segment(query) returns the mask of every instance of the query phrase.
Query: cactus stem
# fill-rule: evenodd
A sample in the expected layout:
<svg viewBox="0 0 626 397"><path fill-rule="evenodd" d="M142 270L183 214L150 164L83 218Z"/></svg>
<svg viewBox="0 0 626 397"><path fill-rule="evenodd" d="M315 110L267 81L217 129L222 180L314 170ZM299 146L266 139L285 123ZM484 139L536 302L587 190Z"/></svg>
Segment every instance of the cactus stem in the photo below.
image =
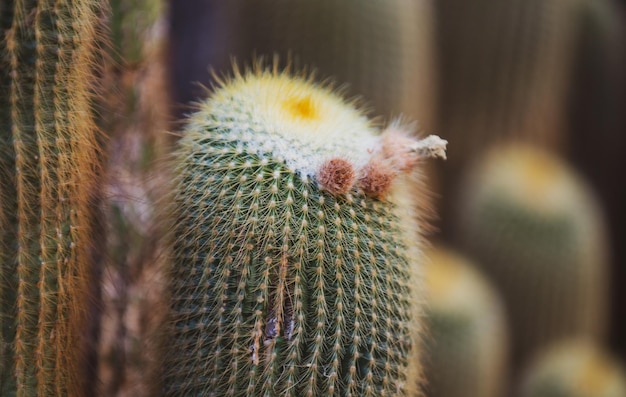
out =
<svg viewBox="0 0 626 397"><path fill-rule="evenodd" d="M395 395L414 396L417 392L420 370L416 356L419 352L419 319L413 314L419 305L419 291L413 284L421 258L412 201L406 188L411 176L419 176L421 153L410 149L418 141L403 133L402 140L383 139L379 129L358 110L327 88L282 72L261 70L237 75L217 89L190 120L177 153L175 194L170 215L177 228L172 240L173 264L170 271L172 340L165 353L170 370L165 379L166 395L208 394L209 389L214 395L303 396L333 395L354 396ZM372 186L389 195L380 201L360 187L363 168L371 167L367 175L378 174L389 183Z"/></svg>

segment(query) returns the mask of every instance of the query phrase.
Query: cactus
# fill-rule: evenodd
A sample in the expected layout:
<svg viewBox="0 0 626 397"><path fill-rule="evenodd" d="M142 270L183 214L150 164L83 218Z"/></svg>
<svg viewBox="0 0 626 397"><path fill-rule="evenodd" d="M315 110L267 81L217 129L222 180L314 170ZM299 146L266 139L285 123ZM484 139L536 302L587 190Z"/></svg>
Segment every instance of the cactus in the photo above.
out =
<svg viewBox="0 0 626 397"><path fill-rule="evenodd" d="M311 65L323 75L347 84L346 90L351 96L358 95L378 114L388 117L398 113L419 121L422 128L432 131L435 100L435 72L432 11L432 0L405 1L401 0L371 0L366 2L355 0L321 0L302 2L265 0L259 1L231 2L227 5L215 5L213 10L216 26L223 26L210 50L219 51L223 47L223 54L212 59L212 65L218 69L234 55L242 62L250 61L252 55L270 57L276 54L286 61L290 57L298 64Z"/></svg>
<svg viewBox="0 0 626 397"><path fill-rule="evenodd" d="M475 167L466 180L457 217L460 243L469 255L494 280L504 297L512 326L515 363L519 363L535 350L556 339L568 336L602 337L606 326L607 270L607 251L603 219L592 194L574 172L554 156L530 147L514 145L506 147L496 147Z"/></svg>
<svg viewBox="0 0 626 397"><path fill-rule="evenodd" d="M417 359L420 322L417 316L420 290L415 285L421 254L412 215L412 203L404 187L421 157L443 154L444 143L436 137L416 142L400 125L392 125L381 135L370 121L326 87L317 85L303 77L291 77L275 65L272 70L257 67L221 82L220 86L189 120L177 154L173 204L171 208L173 265L169 273L171 331L164 362L166 395L347 396L416 395L420 370Z"/></svg>
<svg viewBox="0 0 626 397"><path fill-rule="evenodd" d="M0 394L21 396L82 395L85 385L84 343L90 282L90 242L94 217L91 203L98 163L97 142L91 108L94 43L100 6L94 1L11 0L0 3L0 154L0 318L1 323Z"/></svg>
<svg viewBox="0 0 626 397"><path fill-rule="evenodd" d="M503 301L482 275L464 258L444 248L436 248L426 252L427 259L424 274L427 289L426 318L428 322L429 335L425 339L425 348L427 352L424 359L425 377L428 381L429 396L453 397L457 396L494 397L502 395L507 377L508 337Z"/></svg>
<svg viewBox="0 0 626 397"><path fill-rule="evenodd" d="M577 27L574 17L579 0L524 0L512 1L482 0L472 3L461 0L437 1L437 21L441 52L440 130L464 143L449 155L454 158L450 165L458 165L479 151L486 140L495 143L504 139L514 139L558 149L563 143L563 128L568 79L571 72L572 46Z"/></svg>
<svg viewBox="0 0 626 397"><path fill-rule="evenodd" d="M159 306L155 299L160 296L157 269L161 269L158 240L160 236L153 213L162 177L162 170L156 166L155 159L163 157L168 136L168 92L165 82L166 69L164 59L167 32L165 6L162 0L112 0L108 24L111 35L110 49L103 78L106 92L100 99L107 111L100 123L109 134L105 188L108 192L105 204L107 219L107 252L102 280L103 300L103 323L99 350L102 358L99 370L101 396L117 395L120 391L143 395L159 389L158 383L151 380L158 366L154 359L155 341L151 334L161 320L149 307Z"/></svg>
<svg viewBox="0 0 626 397"><path fill-rule="evenodd" d="M530 367L524 377L520 390L519 397L626 397L626 373L623 366L607 353L600 348L588 342L577 340L569 340L551 346L532 362Z"/></svg>
<svg viewBox="0 0 626 397"><path fill-rule="evenodd" d="M450 160L439 168L440 192L443 198L439 211L442 215L442 233L448 239L452 238L454 221L452 216L459 178L465 168L480 155L485 143L494 144L513 141L536 145L559 151L566 143L565 124L567 92L572 66L572 47L577 27L573 15L579 0L481 0L469 2L461 0L442 0L436 2L436 20L440 65L437 127L445 136L452 137L456 144L449 153Z"/></svg>

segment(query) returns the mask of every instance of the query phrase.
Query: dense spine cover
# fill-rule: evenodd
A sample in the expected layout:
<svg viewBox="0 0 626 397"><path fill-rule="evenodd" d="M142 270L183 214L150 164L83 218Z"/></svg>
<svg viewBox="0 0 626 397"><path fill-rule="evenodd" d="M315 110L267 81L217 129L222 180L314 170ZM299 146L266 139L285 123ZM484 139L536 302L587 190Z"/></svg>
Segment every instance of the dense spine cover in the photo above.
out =
<svg viewBox="0 0 626 397"><path fill-rule="evenodd" d="M1 395L81 395L84 370L81 360L86 314L89 262L90 214L89 199L96 170L96 129L92 123L90 89L94 37L98 6L92 1L11 0L0 3L1 38L0 43L0 224L0 300L2 328L2 352L0 368Z"/></svg>
<svg viewBox="0 0 626 397"><path fill-rule="evenodd" d="M190 119L176 155L175 196L172 208L173 262L170 274L172 335L167 344L165 389L167 395L349 396L416 395L420 370L418 362L419 303L416 273L420 262L420 241L405 188L416 158L401 150L401 142L410 140L392 128L383 136L364 116L326 88L275 70L240 73L220 86Z"/></svg>
<svg viewBox="0 0 626 397"><path fill-rule="evenodd" d="M515 365L519 365L537 349L562 337L575 336L602 338L606 327L607 271L608 260L606 234L602 215L593 194L571 169L558 158L550 154L530 147L514 145L493 148L467 176L456 219L460 242L468 255L492 279L504 298L510 316Z"/></svg>

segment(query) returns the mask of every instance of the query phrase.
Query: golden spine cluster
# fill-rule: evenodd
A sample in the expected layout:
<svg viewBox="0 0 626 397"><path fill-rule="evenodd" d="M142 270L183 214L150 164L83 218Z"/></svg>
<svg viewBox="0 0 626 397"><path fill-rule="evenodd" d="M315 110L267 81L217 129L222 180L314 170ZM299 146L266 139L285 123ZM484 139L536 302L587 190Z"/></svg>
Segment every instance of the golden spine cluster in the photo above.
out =
<svg viewBox="0 0 626 397"><path fill-rule="evenodd" d="M86 325L90 268L90 245L93 209L90 205L98 163L97 137L92 115L92 79L95 35L98 25L99 2L74 0L11 0L0 3L0 92L0 230L0 313L2 350L0 368L0 394L24 396L81 395L85 380L82 359Z"/></svg>

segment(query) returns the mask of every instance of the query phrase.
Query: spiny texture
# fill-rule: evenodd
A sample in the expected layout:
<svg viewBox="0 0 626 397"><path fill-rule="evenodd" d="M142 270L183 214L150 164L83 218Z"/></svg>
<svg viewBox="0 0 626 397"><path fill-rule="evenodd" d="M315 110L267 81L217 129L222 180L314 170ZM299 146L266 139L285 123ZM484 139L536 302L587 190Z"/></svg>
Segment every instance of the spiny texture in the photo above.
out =
<svg viewBox="0 0 626 397"><path fill-rule="evenodd" d="M144 395L159 388L154 373L158 366L155 360L155 339L152 335L160 318L160 312L151 310L162 295L163 284L160 280L157 269L161 269L159 245L161 234L156 226L157 218L154 214L156 196L162 194L159 189L164 185L162 171L154 159L161 158L166 148L168 112L168 91L166 86L165 49L167 35L165 5L162 0L112 0L110 16L107 21L111 35L110 52L103 77L106 93L99 98L107 112L100 122L109 135L107 165L105 177L107 226L107 246L102 280L103 300L103 322L101 330L99 378L102 396L114 396L121 392Z"/></svg>
<svg viewBox="0 0 626 397"><path fill-rule="evenodd" d="M358 0L323 0L296 2L286 0L232 2L228 7L219 8L226 15L232 13L232 8L238 8L236 22L230 22L237 29L231 33L239 37L238 47L226 55L238 54L238 59L249 60L251 54L270 57L276 54L286 60L290 54L295 61L305 65L312 65L323 75L348 84L347 90L352 95L361 95L367 104L372 106L377 114L387 117L400 113L407 117L419 120L421 126L427 130L433 129L435 97L435 71L433 33L432 2L428 0L405 1L401 0L370 0L366 2Z"/></svg>
<svg viewBox="0 0 626 397"><path fill-rule="evenodd" d="M611 355L591 343L577 340L558 343L545 350L532 363L527 372L521 385L519 397L626 397L626 373L622 364L617 362Z"/></svg>
<svg viewBox="0 0 626 397"><path fill-rule="evenodd" d="M495 141L512 138L558 148L562 143L565 104L572 57L572 43L576 28L574 16L579 0L520 0L514 1L482 0L469 2L462 0L443 0L436 2L437 24L440 43L441 75L441 88L439 121L441 130L463 144L450 154L454 165L480 150L485 141Z"/></svg>
<svg viewBox="0 0 626 397"><path fill-rule="evenodd" d="M0 176L0 319L1 323L0 394L24 396L81 395L84 378L82 358L82 342L86 332L86 317L91 209L88 205L95 173L96 147L91 113L90 90L93 51L92 46L98 8L97 1L7 0L0 4Z"/></svg>
<svg viewBox="0 0 626 397"><path fill-rule="evenodd" d="M240 73L223 84L189 121L176 156L175 196L173 208L173 267L170 274L172 335L166 360L165 395L242 396L404 396L417 394L419 370L417 333L420 329L416 273L420 261L419 239L414 230L411 203L403 188L410 174L387 173L395 182L383 197L367 195L361 187L373 162L390 169L401 160L386 157L379 132L365 117L327 89L300 78L293 78L277 70ZM338 175L337 183L327 184L317 178L321 168L324 175ZM350 179L350 168L359 177Z"/></svg>
<svg viewBox="0 0 626 397"><path fill-rule="evenodd" d="M567 336L602 337L606 325L607 271L607 252L603 220L593 196L577 175L557 158L538 150L523 146L495 147L466 179L457 217L460 242L475 261L494 281L504 297L512 326L515 364L526 358L537 349L556 339Z"/></svg>
<svg viewBox="0 0 626 397"><path fill-rule="evenodd" d="M464 396L481 397L496 397L502 395L508 374L507 362L508 354L508 332L504 311L504 305L500 297L484 277L464 258L446 249L440 247L425 252L428 260L424 269L424 275L427 289L426 312L429 334L425 339L425 377L428 381L429 397L460 397Z"/></svg>

